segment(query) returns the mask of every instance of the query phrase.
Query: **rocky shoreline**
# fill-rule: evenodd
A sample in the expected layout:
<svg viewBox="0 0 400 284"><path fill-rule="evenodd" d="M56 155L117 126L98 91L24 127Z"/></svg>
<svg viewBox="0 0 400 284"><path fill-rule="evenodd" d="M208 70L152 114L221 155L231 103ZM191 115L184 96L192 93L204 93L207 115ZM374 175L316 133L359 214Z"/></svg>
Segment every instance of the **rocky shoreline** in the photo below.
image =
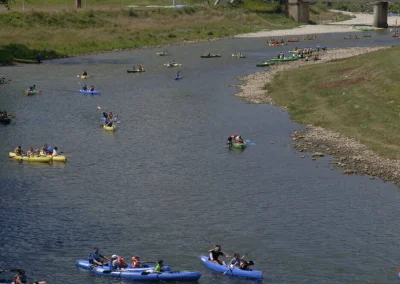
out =
<svg viewBox="0 0 400 284"><path fill-rule="evenodd" d="M371 179L378 177L385 181L392 182L400 187L400 161L382 157L368 149L366 146L353 139L342 136L338 133L311 125L307 125L305 131L295 131L291 133L292 141L292 147L303 153L299 158L304 158L308 157L315 160L326 155L330 155L336 159L333 163L334 167L339 167L343 168L343 174L354 174L369 175ZM238 86L240 91L236 96L249 103L262 104L275 104L272 98L268 96L268 90L265 89L265 85L272 81L277 73L287 70L298 68L302 66L313 64L318 64L332 60L346 58L390 47L357 47L353 48L349 48L328 50L321 56L321 60L315 61L296 61L274 65L268 68L266 72L255 73L239 79L244 83Z"/></svg>

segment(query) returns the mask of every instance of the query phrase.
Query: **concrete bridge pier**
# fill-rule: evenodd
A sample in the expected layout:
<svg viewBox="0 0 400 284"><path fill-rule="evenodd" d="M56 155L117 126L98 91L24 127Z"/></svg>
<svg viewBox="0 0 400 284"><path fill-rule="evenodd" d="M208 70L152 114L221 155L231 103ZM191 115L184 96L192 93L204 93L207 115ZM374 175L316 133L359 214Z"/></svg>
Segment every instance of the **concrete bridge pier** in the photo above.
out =
<svg viewBox="0 0 400 284"><path fill-rule="evenodd" d="M293 18L295 22L301 22L308 23L309 21L309 4L307 1L297 0L289 0L287 4L288 5L287 10L288 8L288 16Z"/></svg>
<svg viewBox="0 0 400 284"><path fill-rule="evenodd" d="M379 28L387 28L388 26L387 17L388 19L388 2L376 2L374 3L373 12L373 26Z"/></svg>

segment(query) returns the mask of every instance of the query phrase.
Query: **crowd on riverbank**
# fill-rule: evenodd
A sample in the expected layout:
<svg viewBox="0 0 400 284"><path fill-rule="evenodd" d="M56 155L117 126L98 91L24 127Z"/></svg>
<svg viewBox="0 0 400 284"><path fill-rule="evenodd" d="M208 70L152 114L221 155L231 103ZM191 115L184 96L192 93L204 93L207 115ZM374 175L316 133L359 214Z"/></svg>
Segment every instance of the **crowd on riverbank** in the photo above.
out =
<svg viewBox="0 0 400 284"><path fill-rule="evenodd" d="M301 158L308 156L313 159L317 159L325 155L332 155L336 160L335 165L344 169L343 174L349 174L355 173L368 175L372 178L379 177L386 181L390 181L400 186L400 161L387 158L380 156L369 149L364 145L353 139L348 138L338 133L319 127L308 124L304 131L295 131L292 133L293 147L301 152L314 154L301 154ZM265 86L272 81L279 72L287 71L293 69L312 64L319 64L333 60L347 58L387 48L389 47L352 47L354 48L333 49L328 51L317 61L295 61L279 65L270 66L267 72L261 72L249 75L241 79L244 83L239 87L240 91L236 96L250 103L261 104L275 104L274 100L268 95L268 91Z"/></svg>

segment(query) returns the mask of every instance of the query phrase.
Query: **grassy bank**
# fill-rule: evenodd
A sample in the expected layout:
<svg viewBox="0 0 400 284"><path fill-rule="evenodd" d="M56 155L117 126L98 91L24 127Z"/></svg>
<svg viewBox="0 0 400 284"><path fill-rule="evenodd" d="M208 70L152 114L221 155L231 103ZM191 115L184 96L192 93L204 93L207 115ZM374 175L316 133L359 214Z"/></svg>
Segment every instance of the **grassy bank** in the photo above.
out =
<svg viewBox="0 0 400 284"><path fill-rule="evenodd" d="M0 45L0 63L8 63L14 52L16 57L33 58L35 52L21 54L19 49L13 51L13 46L25 47L25 51L30 50L39 50L43 52L42 56L46 58L46 54L61 56L67 56L100 51L106 51L118 49L128 49L174 43L185 41L208 39L231 36L240 33L254 32L264 29L283 29L298 26L293 21L282 14L276 14L273 9L268 13L251 12L243 8L217 7L187 7L179 9L133 9L65 10L52 12L31 10L23 13L15 11L0 13Z"/></svg>
<svg viewBox="0 0 400 284"><path fill-rule="evenodd" d="M398 94L399 78L400 72L397 67L400 62L398 55L400 48L396 47L390 49L371 53L348 59L338 60L318 65L308 66L295 70L279 73L273 82L267 85L268 93L278 105L286 106L290 112L294 120L306 124L318 125L356 139L378 154L396 159L400 159L400 124L398 123L400 115L400 98Z"/></svg>

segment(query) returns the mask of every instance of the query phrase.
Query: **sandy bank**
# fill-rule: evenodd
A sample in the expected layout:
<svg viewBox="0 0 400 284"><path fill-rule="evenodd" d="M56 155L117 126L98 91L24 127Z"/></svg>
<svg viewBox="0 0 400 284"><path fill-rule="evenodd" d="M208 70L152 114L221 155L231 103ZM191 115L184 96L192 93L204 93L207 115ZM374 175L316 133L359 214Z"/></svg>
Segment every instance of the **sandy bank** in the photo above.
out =
<svg viewBox="0 0 400 284"><path fill-rule="evenodd" d="M306 152L299 157L304 158L308 157L314 159L327 155L332 155L335 159L334 165L338 167L343 167L343 174L367 174L372 178L379 177L386 181L394 182L396 185L400 185L400 161L382 157L373 152L366 147L355 140L344 137L338 133L310 125L308 125L304 131L295 131L292 133L293 147L301 152ZM241 79L244 83L239 87L240 91L236 96L244 100L249 103L263 103L274 104L273 99L268 96L268 90L265 90L265 84L272 81L275 75L279 72L312 64L320 64L331 60L347 58L389 47L357 47L355 48L350 48L329 50L321 56L321 60L305 62L300 60L292 62L275 65L269 68L268 72L261 72L249 75Z"/></svg>

